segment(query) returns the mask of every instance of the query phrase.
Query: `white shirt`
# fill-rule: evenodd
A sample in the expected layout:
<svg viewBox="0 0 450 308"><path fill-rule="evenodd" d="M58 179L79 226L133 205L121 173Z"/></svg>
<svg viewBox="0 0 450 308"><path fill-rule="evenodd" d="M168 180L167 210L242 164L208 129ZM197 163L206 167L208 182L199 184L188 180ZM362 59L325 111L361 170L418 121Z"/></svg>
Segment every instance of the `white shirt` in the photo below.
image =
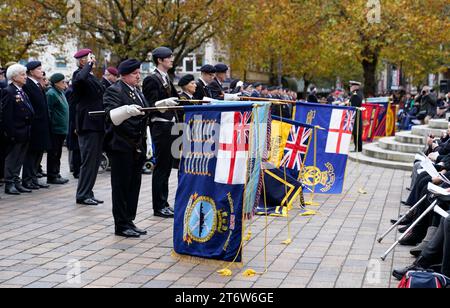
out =
<svg viewBox="0 0 450 308"><path fill-rule="evenodd" d="M151 120L152 124L154 122L171 122L175 123L175 118L174 116L172 120L168 120L160 117L153 117ZM158 71L161 75L163 78L163 79L167 85L169 84L169 80L168 75L167 73L163 72L157 68L156 67L156 71Z"/></svg>

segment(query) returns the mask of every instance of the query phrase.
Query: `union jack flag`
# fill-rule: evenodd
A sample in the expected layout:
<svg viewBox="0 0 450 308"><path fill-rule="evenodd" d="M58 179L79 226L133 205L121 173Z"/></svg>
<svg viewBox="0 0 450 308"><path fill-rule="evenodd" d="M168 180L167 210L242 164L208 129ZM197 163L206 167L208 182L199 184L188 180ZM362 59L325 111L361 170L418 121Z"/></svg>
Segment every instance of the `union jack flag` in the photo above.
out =
<svg viewBox="0 0 450 308"><path fill-rule="evenodd" d="M352 133L353 131L354 125L355 123L356 111L351 110L347 110L344 112L343 123L343 130L346 132Z"/></svg>
<svg viewBox="0 0 450 308"><path fill-rule="evenodd" d="M284 156L281 162L281 167L285 167L293 170L300 171L303 165L304 160L307 153L310 139L312 135L312 129L307 127L299 126L292 125L290 131L284 150Z"/></svg>

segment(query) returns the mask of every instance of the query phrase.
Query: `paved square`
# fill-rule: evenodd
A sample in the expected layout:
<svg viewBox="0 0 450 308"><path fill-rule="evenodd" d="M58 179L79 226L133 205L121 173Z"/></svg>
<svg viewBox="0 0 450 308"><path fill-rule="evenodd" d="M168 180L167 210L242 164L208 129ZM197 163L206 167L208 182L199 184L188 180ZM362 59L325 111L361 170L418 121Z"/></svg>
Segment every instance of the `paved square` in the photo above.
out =
<svg viewBox="0 0 450 308"><path fill-rule="evenodd" d="M264 245L266 217L256 217L252 224L252 237L244 249L244 269L234 269L232 277L221 277L216 272L216 267L179 262L171 258L173 220L166 220L153 216L151 196L151 176L144 176L136 224L148 230L148 235L138 239L125 239L115 236L111 207L110 177L108 172L99 175L95 189L96 197L105 201L105 205L94 207L75 205L76 180L69 176L66 152L63 158L63 175L72 179L69 184L16 197L0 194L0 287L163 287L239 288L262 287L300 288L305 287L328 287L379 288L396 287L398 282L390 276L393 267L408 265L413 262L406 247L397 247L384 263L379 257L395 241L395 232L389 235L381 245L376 242L377 236L389 227L389 220L399 214L401 197L406 198L404 188L410 183L409 172L392 170L356 164L349 161L344 194L337 196L317 196L319 216L301 217L297 208L290 213L290 231L293 242L287 246L281 243L288 237L287 218L268 218L267 274L248 278L242 275L244 270L250 268L263 272L265 261ZM171 205L174 200L177 183L175 170L170 181ZM358 193L359 188L364 188L368 193L364 195ZM78 265L81 276L77 277Z"/></svg>

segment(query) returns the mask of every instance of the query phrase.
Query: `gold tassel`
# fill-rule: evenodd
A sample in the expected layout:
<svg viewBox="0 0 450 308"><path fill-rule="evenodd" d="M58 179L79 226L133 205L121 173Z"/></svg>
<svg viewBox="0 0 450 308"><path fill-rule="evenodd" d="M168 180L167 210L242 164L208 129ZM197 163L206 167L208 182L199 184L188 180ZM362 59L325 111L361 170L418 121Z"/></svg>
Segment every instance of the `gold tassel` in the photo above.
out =
<svg viewBox="0 0 450 308"><path fill-rule="evenodd" d="M281 243L285 245L290 245L292 243L292 239L290 238L286 239L286 240Z"/></svg>
<svg viewBox="0 0 450 308"><path fill-rule="evenodd" d="M217 273L218 273L222 276L230 276L232 275L232 271L229 269L225 268L225 269L218 270Z"/></svg>
<svg viewBox="0 0 450 308"><path fill-rule="evenodd" d="M256 275L256 271L252 269L246 269L248 270L244 271L243 276L246 277L252 277Z"/></svg>
<svg viewBox="0 0 450 308"><path fill-rule="evenodd" d="M313 210L306 210L306 211L299 214L299 216L313 216L318 214L318 212Z"/></svg>

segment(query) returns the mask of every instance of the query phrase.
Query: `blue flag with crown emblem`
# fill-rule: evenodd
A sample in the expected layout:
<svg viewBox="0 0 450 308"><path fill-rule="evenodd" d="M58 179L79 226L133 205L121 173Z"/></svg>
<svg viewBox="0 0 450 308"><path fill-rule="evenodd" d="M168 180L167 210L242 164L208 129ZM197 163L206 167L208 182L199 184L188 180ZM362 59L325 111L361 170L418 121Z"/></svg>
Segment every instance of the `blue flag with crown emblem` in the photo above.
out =
<svg viewBox="0 0 450 308"><path fill-rule="evenodd" d="M296 104L295 120L304 123L323 128L325 130L317 130L317 141L314 135L311 144L311 149L308 153L306 160L305 167L302 173L297 175L302 179L303 184L312 190L315 185L315 193L324 194L342 194L346 169L352 134L355 125L356 109L353 107L342 107L327 105L300 102ZM316 155L316 166L314 166L314 155ZM314 144L318 147L314 150Z"/></svg>

